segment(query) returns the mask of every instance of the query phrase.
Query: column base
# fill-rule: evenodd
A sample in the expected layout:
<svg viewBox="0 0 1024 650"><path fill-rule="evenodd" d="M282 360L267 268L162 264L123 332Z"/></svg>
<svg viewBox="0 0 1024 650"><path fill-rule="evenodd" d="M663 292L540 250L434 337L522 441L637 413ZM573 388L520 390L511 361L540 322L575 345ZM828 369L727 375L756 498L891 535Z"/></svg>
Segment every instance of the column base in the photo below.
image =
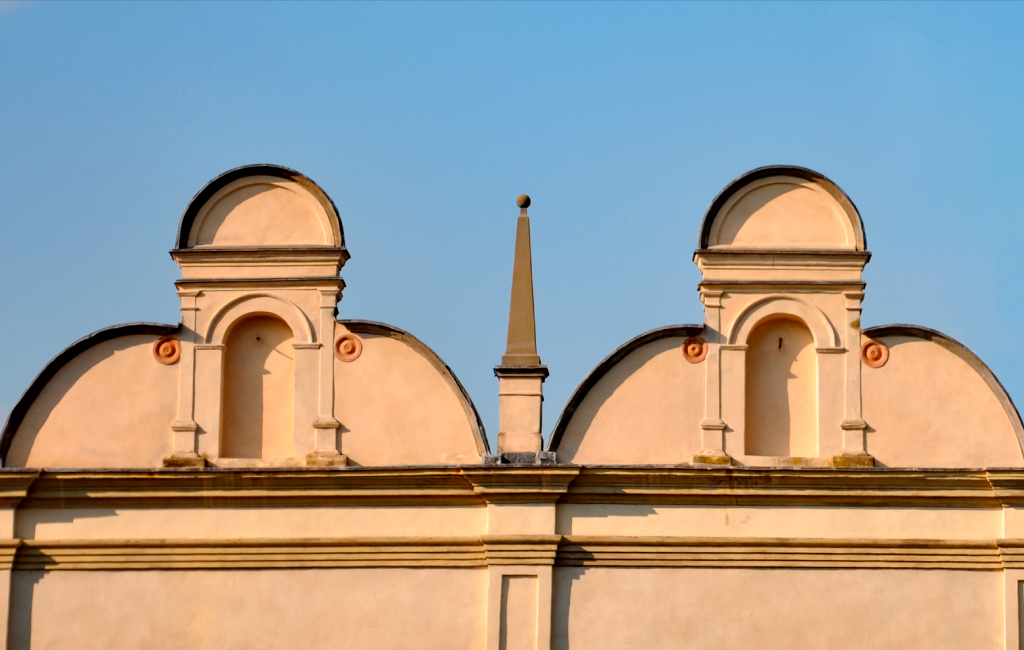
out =
<svg viewBox="0 0 1024 650"><path fill-rule="evenodd" d="M182 453L177 453L163 459L163 467L183 468L196 467L206 467L206 458L193 452L184 452Z"/></svg>
<svg viewBox="0 0 1024 650"><path fill-rule="evenodd" d="M306 455L306 466L319 466L323 467L332 466L347 466L347 456L334 451L316 451Z"/></svg>
<svg viewBox="0 0 1024 650"><path fill-rule="evenodd" d="M733 464L733 459L728 454L721 450L706 450L694 455L692 459L692 464L697 465L707 465L728 466Z"/></svg>
<svg viewBox="0 0 1024 650"><path fill-rule="evenodd" d="M864 453L843 453L833 457L829 463L831 467L836 467L840 468L849 467L874 467L874 458L870 454Z"/></svg>

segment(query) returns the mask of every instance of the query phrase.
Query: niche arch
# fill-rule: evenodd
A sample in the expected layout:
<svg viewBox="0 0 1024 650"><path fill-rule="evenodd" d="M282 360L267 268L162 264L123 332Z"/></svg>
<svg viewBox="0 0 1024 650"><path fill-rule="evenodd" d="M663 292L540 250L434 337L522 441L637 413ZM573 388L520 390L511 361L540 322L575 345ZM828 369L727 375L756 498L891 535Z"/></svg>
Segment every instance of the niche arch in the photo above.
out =
<svg viewBox="0 0 1024 650"><path fill-rule="evenodd" d="M782 318L787 317L801 321L811 331L816 349L833 351L842 347L838 334L829 319L820 309L791 296L773 295L759 299L747 307L734 322L727 338L728 345L746 345L752 331L763 321L773 318Z"/></svg>
<svg viewBox="0 0 1024 650"><path fill-rule="evenodd" d="M294 303L284 298L266 293L254 293L239 297L225 304L211 319L205 339L207 345L224 345L226 337L234 324L249 316L263 314L279 318L289 327L297 344L310 344L316 342L315 331L303 311Z"/></svg>

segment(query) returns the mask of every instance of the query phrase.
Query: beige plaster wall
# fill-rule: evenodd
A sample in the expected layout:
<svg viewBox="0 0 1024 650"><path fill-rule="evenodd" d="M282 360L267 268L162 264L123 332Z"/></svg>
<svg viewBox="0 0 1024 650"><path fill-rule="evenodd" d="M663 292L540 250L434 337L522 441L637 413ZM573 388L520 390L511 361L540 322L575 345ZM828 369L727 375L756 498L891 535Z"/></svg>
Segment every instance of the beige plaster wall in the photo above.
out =
<svg viewBox="0 0 1024 650"><path fill-rule="evenodd" d="M157 467L170 450L170 425L174 421L178 387L178 365L161 365L153 357L152 346L159 337L152 335L134 335L113 339L93 346L68 363L51 379L30 408L10 447L6 464L10 467Z"/></svg>
<svg viewBox="0 0 1024 650"><path fill-rule="evenodd" d="M687 363L681 351L684 337L672 337L651 342L630 353L597 382L581 403L568 425L557 450L559 462L585 464L659 464L687 462L700 448L700 427L704 406L704 365Z"/></svg>
<svg viewBox="0 0 1024 650"><path fill-rule="evenodd" d="M413 536L440 537L479 534L487 529L487 510L483 507L349 507L336 506L295 508L267 507L146 508L24 508L17 511L14 528L16 536L23 539L49 540L72 539L220 539L368 537L390 537Z"/></svg>
<svg viewBox="0 0 1024 650"><path fill-rule="evenodd" d="M87 649L106 650L111 648L224 649L363 648L386 649L476 649L482 646L487 572L481 569L308 569L302 570L220 571L94 571L14 572L9 648Z"/></svg>
<svg viewBox="0 0 1024 650"><path fill-rule="evenodd" d="M1002 576L997 573L960 571L866 570L817 571L813 570L555 568L553 649L677 648L718 650L724 648L792 649L825 648L835 649L938 648L983 650L1002 648Z"/></svg>
<svg viewBox="0 0 1024 650"><path fill-rule="evenodd" d="M863 368L863 417L868 424L867 449L879 465L894 467L992 467L1021 466L1022 460L1021 449L1012 425L996 395L983 378L965 359L935 342L909 337L891 336L878 339L889 347L889 360L882 368Z"/></svg>
<svg viewBox="0 0 1024 650"><path fill-rule="evenodd" d="M963 539L988 540L1001 537L1003 528L1002 510L993 508L965 508L959 509L892 507L742 507L600 504L562 504L557 511L557 532L563 535L586 536L642 536L794 538L857 539Z"/></svg>
<svg viewBox="0 0 1024 650"><path fill-rule="evenodd" d="M461 393L425 353L407 342L387 336L359 332L363 347L360 357L351 363L335 363L335 416L341 423L341 452L347 455L351 465L459 464L480 462L473 425L468 416ZM345 331L339 323L337 332Z"/></svg>

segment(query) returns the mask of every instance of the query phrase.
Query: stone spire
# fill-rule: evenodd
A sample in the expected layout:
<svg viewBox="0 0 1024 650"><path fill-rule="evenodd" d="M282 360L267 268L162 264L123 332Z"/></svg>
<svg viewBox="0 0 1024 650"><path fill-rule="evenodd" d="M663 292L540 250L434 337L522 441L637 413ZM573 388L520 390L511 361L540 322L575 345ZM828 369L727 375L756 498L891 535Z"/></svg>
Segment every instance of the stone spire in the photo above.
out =
<svg viewBox="0 0 1024 650"><path fill-rule="evenodd" d="M499 380L499 409L498 462L517 464L554 463L554 453L542 451L542 384L548 373L548 368L540 363L536 340L529 216L527 210L532 202L527 195L520 195L516 201L521 210L518 219L506 350L500 365L495 367L494 371Z"/></svg>
<svg viewBox="0 0 1024 650"><path fill-rule="evenodd" d="M517 197L517 204L520 208L517 227L506 353L502 356L502 366L539 366L540 358L537 351L533 287L530 224L527 210L531 203L530 197L524 194Z"/></svg>

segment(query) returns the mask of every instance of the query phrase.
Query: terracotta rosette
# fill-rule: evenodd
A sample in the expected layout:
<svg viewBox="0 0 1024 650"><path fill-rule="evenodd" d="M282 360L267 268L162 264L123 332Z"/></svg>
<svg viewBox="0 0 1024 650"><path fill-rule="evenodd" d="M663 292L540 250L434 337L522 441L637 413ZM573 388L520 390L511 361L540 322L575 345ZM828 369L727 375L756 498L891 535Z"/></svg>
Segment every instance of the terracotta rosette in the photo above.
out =
<svg viewBox="0 0 1024 650"><path fill-rule="evenodd" d="M706 341L699 337L689 337L683 343L681 348L684 358L689 362L694 364L702 362L706 357L708 353L708 345Z"/></svg>
<svg viewBox="0 0 1024 650"><path fill-rule="evenodd" d="M869 339L863 343L861 350L863 362L869 367L874 368L879 368L885 365L889 357L889 350L887 346L877 341Z"/></svg>
<svg viewBox="0 0 1024 650"><path fill-rule="evenodd" d="M163 337L154 343L153 350L154 357L160 364L169 365L176 363L180 359L181 351L181 346L179 341L172 337Z"/></svg>
<svg viewBox="0 0 1024 650"><path fill-rule="evenodd" d="M362 343L360 338L350 333L339 336L334 343L334 352L337 359L343 362L351 362L357 359L360 355L362 351Z"/></svg>

